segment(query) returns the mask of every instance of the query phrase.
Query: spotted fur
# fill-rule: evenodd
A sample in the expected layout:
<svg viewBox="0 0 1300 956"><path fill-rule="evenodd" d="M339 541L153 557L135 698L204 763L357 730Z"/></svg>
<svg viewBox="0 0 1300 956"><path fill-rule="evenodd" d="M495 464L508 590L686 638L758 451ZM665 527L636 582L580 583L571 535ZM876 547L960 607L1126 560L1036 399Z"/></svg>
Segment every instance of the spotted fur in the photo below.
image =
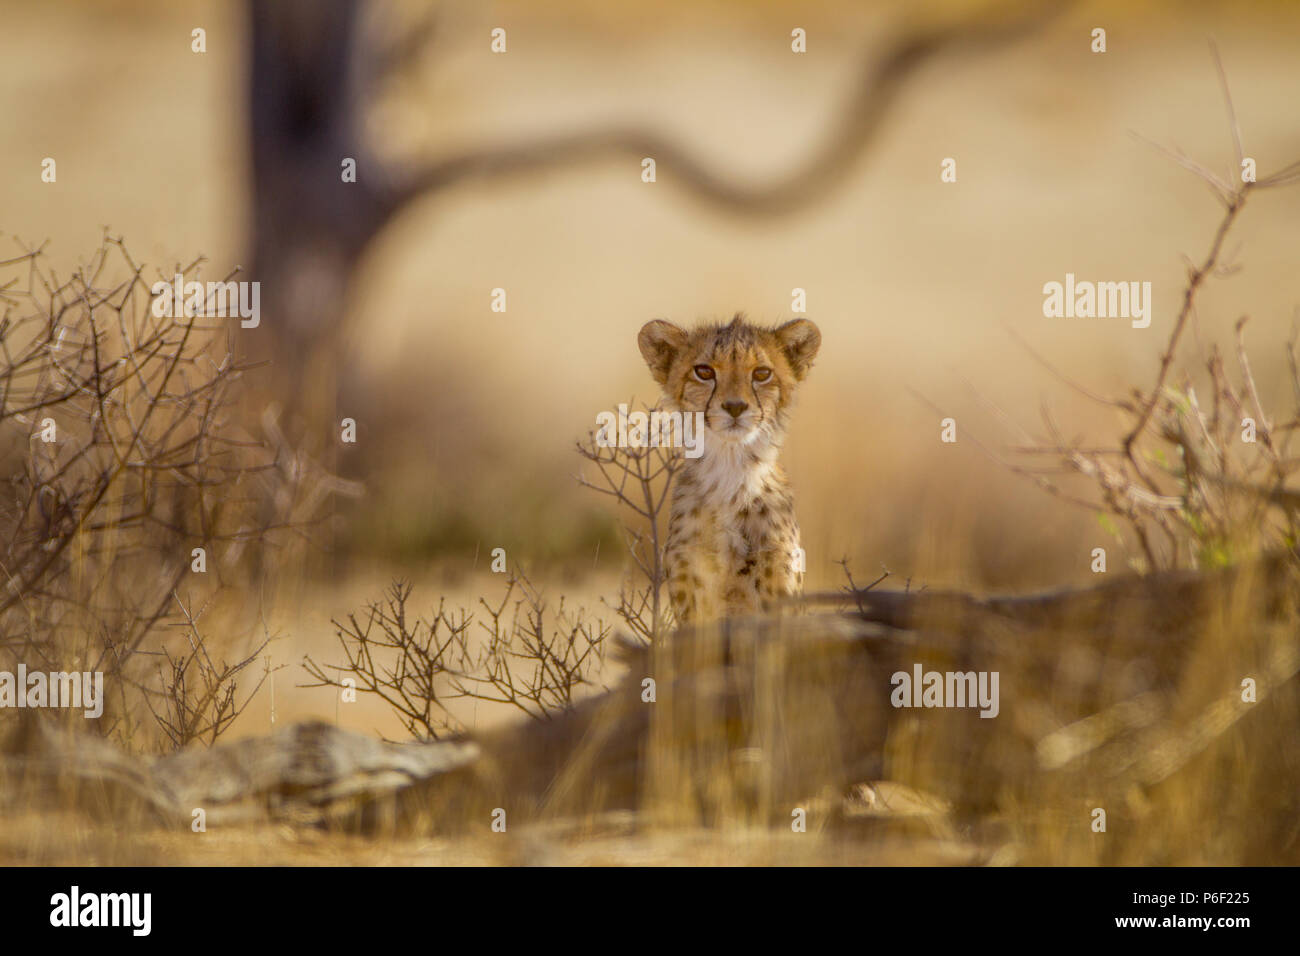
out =
<svg viewBox="0 0 1300 956"><path fill-rule="evenodd" d="M775 600L800 593L803 581L794 556L801 543L791 491L778 460L796 387L806 376L820 345L820 332L811 321L800 319L772 328L752 325L738 313L730 323L687 330L658 319L643 326L638 337L639 348L657 382L662 386L664 406L687 413L704 412L705 422L701 457L685 459L675 481L665 556L669 596L679 624L759 611Z"/></svg>

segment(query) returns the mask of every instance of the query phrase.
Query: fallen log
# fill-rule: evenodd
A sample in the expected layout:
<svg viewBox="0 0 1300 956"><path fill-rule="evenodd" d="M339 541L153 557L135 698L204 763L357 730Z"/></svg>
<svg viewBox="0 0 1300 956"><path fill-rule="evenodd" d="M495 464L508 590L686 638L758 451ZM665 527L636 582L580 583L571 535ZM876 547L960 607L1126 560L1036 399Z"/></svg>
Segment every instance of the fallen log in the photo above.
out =
<svg viewBox="0 0 1300 956"><path fill-rule="evenodd" d="M658 647L624 644L616 686L555 716L446 741L390 743L318 722L295 725L268 736L151 758L128 755L100 738L64 732L28 712L0 742L0 803L55 805L169 826L189 826L194 809L203 808L210 826L261 818L365 830L391 825L445 833L486 832L502 811L512 822L602 818L630 812L643 821L710 823L739 818L766 825L811 808L828 824L856 816L839 798L883 777L935 796L954 815L967 818L1012 805L1101 798L1166 780L1229 732L1249 734L1262 755L1289 743L1276 729L1300 727L1300 633L1295 564L1273 559L1213 575L1172 574L1117 580L1092 589L1010 598L873 591L835 596L843 611L735 620L673 635ZM997 676L997 694L997 706L929 706L902 684L928 673ZM1247 703L1237 691L1244 678L1255 682L1256 697ZM1272 708L1268 721L1247 718L1260 707Z"/></svg>

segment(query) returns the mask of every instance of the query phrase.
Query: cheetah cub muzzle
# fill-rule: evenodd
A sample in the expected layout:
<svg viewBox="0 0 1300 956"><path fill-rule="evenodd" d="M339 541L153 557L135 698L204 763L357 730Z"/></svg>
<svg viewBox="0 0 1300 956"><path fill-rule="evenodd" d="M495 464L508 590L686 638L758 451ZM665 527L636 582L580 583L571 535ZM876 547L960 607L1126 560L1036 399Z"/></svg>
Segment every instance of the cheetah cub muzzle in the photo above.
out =
<svg viewBox="0 0 1300 956"><path fill-rule="evenodd" d="M740 313L730 323L686 330L663 320L650 321L638 333L638 346L654 377L663 389L663 407L685 414L703 412L705 426L700 457L684 459L676 475L665 555L667 580L672 607L679 624L759 612L776 601L802 592L803 561L791 490L778 460L795 391L807 374L820 345L820 331L811 321L800 319L772 328L749 324Z"/></svg>

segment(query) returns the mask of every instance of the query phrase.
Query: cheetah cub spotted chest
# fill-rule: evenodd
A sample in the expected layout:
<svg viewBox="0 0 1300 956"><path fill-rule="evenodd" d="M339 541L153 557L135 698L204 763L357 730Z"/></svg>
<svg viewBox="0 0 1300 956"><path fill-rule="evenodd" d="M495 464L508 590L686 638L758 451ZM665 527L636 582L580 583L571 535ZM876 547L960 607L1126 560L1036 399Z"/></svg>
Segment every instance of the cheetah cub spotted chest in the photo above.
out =
<svg viewBox="0 0 1300 956"><path fill-rule="evenodd" d="M780 599L801 593L803 564L791 490L778 459L796 386L806 377L820 344L820 330L809 320L795 320L773 328L751 325L739 313L730 323L685 330L661 319L647 323L640 331L637 344L654 377L663 389L663 404L668 410L703 414L704 428L701 456L685 458L676 476L665 553L667 581L673 609L679 624L759 611Z"/></svg>

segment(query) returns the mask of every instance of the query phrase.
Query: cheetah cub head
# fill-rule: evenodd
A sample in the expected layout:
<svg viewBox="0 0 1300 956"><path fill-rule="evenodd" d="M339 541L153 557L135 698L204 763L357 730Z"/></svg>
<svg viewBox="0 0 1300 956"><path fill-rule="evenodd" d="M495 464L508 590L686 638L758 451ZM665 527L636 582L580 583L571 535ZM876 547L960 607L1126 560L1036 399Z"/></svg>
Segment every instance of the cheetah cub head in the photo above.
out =
<svg viewBox="0 0 1300 956"><path fill-rule="evenodd" d="M742 447L779 446L796 385L806 377L822 340L816 324L801 318L773 328L748 324L740 313L727 325L707 325L688 331L661 319L649 322L638 333L638 346L656 381L662 386L667 408L685 413L703 412L709 440Z"/></svg>

